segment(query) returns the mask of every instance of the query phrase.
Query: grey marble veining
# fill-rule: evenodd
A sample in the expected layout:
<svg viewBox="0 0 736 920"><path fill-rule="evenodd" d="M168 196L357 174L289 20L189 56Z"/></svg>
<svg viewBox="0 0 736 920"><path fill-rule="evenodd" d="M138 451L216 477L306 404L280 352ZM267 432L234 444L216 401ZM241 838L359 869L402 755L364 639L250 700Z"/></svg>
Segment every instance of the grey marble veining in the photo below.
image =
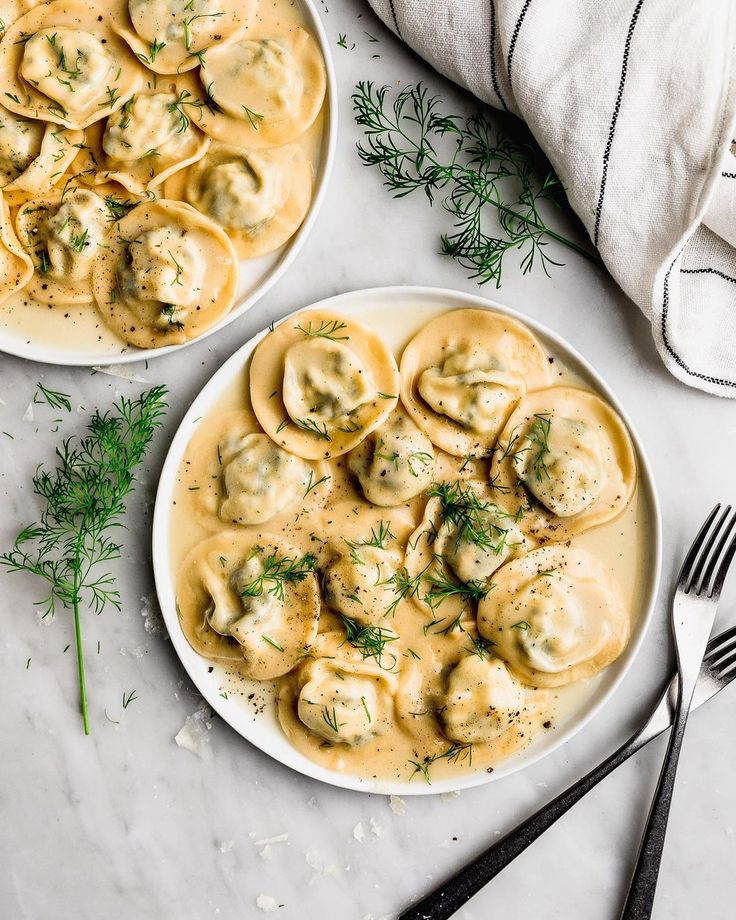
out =
<svg viewBox="0 0 736 920"><path fill-rule="evenodd" d="M449 799L407 799L403 816L392 811L387 800L324 786L293 773L258 752L217 719L206 733L210 758L204 760L174 744L174 737L201 702L165 638L141 614L153 589L149 552L152 500L166 446L191 399L227 356L268 321L309 302L348 289L382 284L421 283L477 291L455 264L435 254L446 217L419 197L394 203L355 155L350 93L358 78L390 83L426 79L460 112L458 94L395 43L358 0L320 4L339 73L342 126L332 183L318 225L286 278L248 315L214 338L135 370L152 383L167 383L173 403L129 509L124 558L117 568L124 610L84 618L93 732L85 739L79 722L70 619L63 612L50 624L40 622L31 607L40 590L29 578L1 574L3 707L0 719L0 916L9 920L119 920L236 920L266 916L256 904L259 894L276 899L274 916L304 920L377 920L388 917L571 782L622 740L647 710L672 659L663 600L636 664L608 707L570 744L523 773ZM558 330L600 369L628 407L653 462L664 511L666 585L705 510L717 499L734 498L732 469L736 446L736 405L687 389L665 373L655 354L647 323L603 273L571 255L560 253L566 264L547 279L538 272L523 278L509 266L499 299ZM618 913L663 748L660 741L626 765L501 875L458 916L463 920L505 915L520 920L614 920ZM683 754L655 915L659 920L733 916L736 886L735 690L729 689L693 718ZM29 479L38 462L49 458L60 433L51 433L56 412L37 405L34 420L22 420L38 380L71 394L80 411L64 421L63 431L79 430L91 408L108 405L117 393L137 394L143 386L83 370L51 368L0 355L0 428L15 438L0 437L0 543L5 548L20 526L36 515ZM736 622L736 589L730 586L718 622ZM138 699L123 711L122 695L135 689ZM339 34L346 33L348 50L337 46ZM381 40L369 43L364 28Z"/></svg>

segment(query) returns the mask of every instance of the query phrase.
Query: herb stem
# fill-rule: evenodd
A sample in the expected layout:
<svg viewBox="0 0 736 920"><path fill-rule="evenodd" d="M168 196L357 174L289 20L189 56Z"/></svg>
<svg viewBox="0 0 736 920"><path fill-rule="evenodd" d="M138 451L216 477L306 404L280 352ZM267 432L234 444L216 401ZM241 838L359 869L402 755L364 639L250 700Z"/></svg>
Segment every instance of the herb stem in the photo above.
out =
<svg viewBox="0 0 736 920"><path fill-rule="evenodd" d="M90 735L88 712L88 706L82 636L81 629L81 621L79 607L79 576L75 573L73 588L74 595L73 604L73 611L79 682L80 704L84 730L85 735Z"/></svg>

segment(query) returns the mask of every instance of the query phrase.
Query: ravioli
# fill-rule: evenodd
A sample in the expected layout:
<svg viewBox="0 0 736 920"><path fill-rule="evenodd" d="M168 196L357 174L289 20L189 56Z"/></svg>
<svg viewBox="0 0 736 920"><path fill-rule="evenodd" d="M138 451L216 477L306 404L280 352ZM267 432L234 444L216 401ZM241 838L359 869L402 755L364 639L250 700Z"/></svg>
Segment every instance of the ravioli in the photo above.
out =
<svg viewBox="0 0 736 920"><path fill-rule="evenodd" d="M83 132L66 129L51 124L20 117L0 104L0 185L7 193L40 194L50 191L52 187L60 182L65 172L77 154L76 145L83 141Z"/></svg>
<svg viewBox="0 0 736 920"><path fill-rule="evenodd" d="M329 522L340 522L335 529L340 536L330 534L321 549L322 588L325 602L335 612L359 625L379 624L388 629L396 607L396 579L404 559L403 547L413 527L412 517L408 509L396 509L389 519L380 517L374 509L356 507L355 502L345 502L331 506Z"/></svg>
<svg viewBox="0 0 736 920"><path fill-rule="evenodd" d="M405 347L401 360L401 398L409 414L435 445L456 456L487 453L493 446L507 419L520 399L527 391L546 386L551 382L549 359L533 334L519 322L501 314L479 309L462 309L444 313L424 326Z"/></svg>
<svg viewBox="0 0 736 920"><path fill-rule="evenodd" d="M183 631L193 648L206 657L236 666L243 676L260 680L270 679L287 673L299 662L316 636L319 616L319 595L312 556L302 554L278 537L256 531L223 531L207 539L193 549L181 567L177 592L177 607Z"/></svg>
<svg viewBox="0 0 736 920"><path fill-rule="evenodd" d="M204 104L192 94L193 81L182 77L154 81L129 97L120 109L88 128L74 167L82 180L93 185L115 181L134 194L142 196L159 187L166 179L204 156L211 141L196 126L197 111Z"/></svg>
<svg viewBox="0 0 736 920"><path fill-rule="evenodd" d="M127 46L114 32L107 16L101 8L81 0L54 0L35 7L15 22L0 45L0 89L5 107L21 115L43 119L75 129L85 128L116 110L143 84L144 71Z"/></svg>
<svg viewBox="0 0 736 920"><path fill-rule="evenodd" d="M3 38L9 29L23 14L26 10L28 4L23 0L1 0L0 5L0 41Z"/></svg>
<svg viewBox="0 0 736 920"><path fill-rule="evenodd" d="M29 292L42 303L53 304L90 303L94 300L92 288L92 272L94 260L104 249L109 227L109 213L104 197L89 189L70 187L64 192L53 192L44 198L32 199L22 206L16 215L16 230L20 243L32 259L35 271L28 287Z"/></svg>
<svg viewBox="0 0 736 920"><path fill-rule="evenodd" d="M393 720L393 699L397 686L396 677L372 661L363 658L353 649L347 646L337 633L321 633L314 647L313 657L305 658L293 675L289 675L280 688L278 698L278 716L285 734L299 748L309 750L312 744L326 743L348 747L366 747L390 731Z"/></svg>
<svg viewBox="0 0 736 920"><path fill-rule="evenodd" d="M312 166L301 148L295 145L270 149L248 150L214 141L208 152L186 172L173 177L167 185L166 193L187 201L222 227L230 236L240 259L253 259L273 251L286 243L300 227L307 213L312 198Z"/></svg>
<svg viewBox="0 0 736 920"><path fill-rule="evenodd" d="M496 742L520 729L530 734L538 728L547 706L548 694L543 691L529 688L515 678L501 659L481 653L462 656L447 673L439 718L443 732L451 741L461 744L481 745Z"/></svg>
<svg viewBox="0 0 736 920"><path fill-rule="evenodd" d="M385 422L371 433L348 453L348 469L357 480L366 499L375 505L386 507L399 505L417 496L431 484L435 467L435 454L431 441L413 422L399 405Z"/></svg>
<svg viewBox="0 0 736 920"><path fill-rule="evenodd" d="M0 304L17 291L24 287L30 280L33 274L33 262L16 237L11 224L8 206L4 199L2 191L0 191Z"/></svg>
<svg viewBox="0 0 736 920"><path fill-rule="evenodd" d="M315 39L304 29L296 25L288 34L263 33L257 29L249 30L245 38L214 49L208 54L206 67L201 69L199 75L205 92L215 105L203 111L201 125L204 131L218 140L250 149L279 146L292 142L304 133L317 118L323 103L326 87L326 75L321 53Z"/></svg>
<svg viewBox="0 0 736 920"><path fill-rule="evenodd" d="M489 645L479 638L473 625L469 624L465 630L434 636L428 649L424 647L422 660L412 659L402 665L396 697L397 718L403 730L413 741L415 774L431 767L437 759L452 758L452 762L469 766L479 761L486 765L494 765L527 746L541 731L549 706L549 691L530 688L518 681Z"/></svg>
<svg viewBox="0 0 736 920"><path fill-rule="evenodd" d="M198 520L211 531L230 525L252 526L268 523L273 527L286 517L291 522L296 514L306 513L322 505L330 493L333 479L323 461L304 461L275 444L262 431L250 408L222 412L202 422L196 431L186 451L186 465L182 475L187 484L186 498Z"/></svg>
<svg viewBox="0 0 736 920"><path fill-rule="evenodd" d="M261 425L274 441L299 456L309 459L337 457L349 451L385 420L397 404L398 372L393 355L376 334L348 318L321 311L304 311L285 320L260 342L253 355L250 371L250 393L253 409Z"/></svg>
<svg viewBox="0 0 736 920"><path fill-rule="evenodd" d="M94 266L93 289L96 302L106 324L123 339L142 348L179 344L199 336L224 316L232 306L238 282L238 261L230 240L219 227L188 205L163 199L140 204L119 220L107 241L107 248L99 253Z"/></svg>
<svg viewBox="0 0 736 920"><path fill-rule="evenodd" d="M148 68L158 74L179 74L199 66L207 68L212 48L236 39L246 31L256 5L256 0L115 0L113 16L116 31L124 38L138 58Z"/></svg>
<svg viewBox="0 0 736 920"><path fill-rule="evenodd" d="M553 387L530 394L521 401L499 438L491 469L491 484L503 500L530 505L522 526L539 539L564 539L565 535L577 533L616 517L629 503L636 484L636 462L630 437L622 421L610 406L592 392L572 387Z"/></svg>
<svg viewBox="0 0 736 920"><path fill-rule="evenodd" d="M620 589L613 575L599 559L582 548L560 544L551 544L508 563L494 575L495 587L478 606L478 626L480 633L493 644L494 653L503 658L525 683L537 687L557 687L592 676L612 663L622 652L629 638L629 615Z"/></svg>
<svg viewBox="0 0 736 920"><path fill-rule="evenodd" d="M528 552L534 544L522 534L519 526L520 512L508 512L497 504L487 484L473 481L435 482L428 493L429 497L422 520L408 541L406 563L407 573L415 584L411 599L425 612L429 611L443 628L454 621L460 622L473 617L477 603L492 590L496 571L507 561Z"/></svg>

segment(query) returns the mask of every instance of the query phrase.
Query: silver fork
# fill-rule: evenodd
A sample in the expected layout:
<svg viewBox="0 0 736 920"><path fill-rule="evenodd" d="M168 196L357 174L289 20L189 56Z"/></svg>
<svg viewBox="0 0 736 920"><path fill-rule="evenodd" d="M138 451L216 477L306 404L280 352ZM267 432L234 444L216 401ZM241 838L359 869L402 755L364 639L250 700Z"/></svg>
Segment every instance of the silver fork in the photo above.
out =
<svg viewBox="0 0 736 920"><path fill-rule="evenodd" d="M648 920L652 912L679 757L695 688L725 579L736 550L736 537L730 536L736 520L729 505L722 512L720 503L713 510L705 522L689 551L679 575L672 607L672 628L675 642L679 678L672 731L638 855L637 862L620 920Z"/></svg>
<svg viewBox="0 0 736 920"><path fill-rule="evenodd" d="M678 693L678 678L675 674L665 687L658 704L648 721L638 732L598 766L487 849L431 893L401 914L398 920L447 920L600 782L635 753L670 727L674 716ZM706 654L701 664L691 708L700 707L736 678L736 627L732 627L714 638L708 644Z"/></svg>

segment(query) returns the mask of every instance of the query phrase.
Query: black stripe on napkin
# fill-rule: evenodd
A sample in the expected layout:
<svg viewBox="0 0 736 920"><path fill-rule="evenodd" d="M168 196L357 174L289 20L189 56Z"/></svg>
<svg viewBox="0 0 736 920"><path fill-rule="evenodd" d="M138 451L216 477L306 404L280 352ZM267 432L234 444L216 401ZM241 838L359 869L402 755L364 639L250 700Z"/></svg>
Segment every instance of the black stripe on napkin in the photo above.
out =
<svg viewBox="0 0 736 920"><path fill-rule="evenodd" d="M515 25L509 47L507 58L507 70L510 88L512 84L512 77L511 72L513 56L520 31L527 12L532 0L525 0L524 4Z"/></svg>
<svg viewBox="0 0 736 920"><path fill-rule="evenodd" d="M736 381L717 378L701 373L692 370L674 350L667 336L667 317L669 305L669 278L675 264L682 253L678 253L668 269L664 279L663 306L661 321L661 332L663 341L668 351L675 361L687 374L713 384L723 386L736 387ZM736 279L716 269L707 267L695 269L681 269L681 274L695 274L704 273L713 274L730 282L736 283Z"/></svg>
<svg viewBox="0 0 736 920"><path fill-rule="evenodd" d="M501 92L497 77L496 60L497 26L496 15L495 0L491 0L490 9L490 47L491 69L491 77L493 89L504 109L508 112L508 106Z"/></svg>
<svg viewBox="0 0 736 920"><path fill-rule="evenodd" d="M726 172L725 171L721 173L721 176L727 178L736 178L736 173Z"/></svg>
<svg viewBox="0 0 736 920"><path fill-rule="evenodd" d="M389 4L398 37L403 41L403 35L402 35L400 27L398 23L397 16L394 3L394 0L389 0Z"/></svg>
<svg viewBox="0 0 736 920"><path fill-rule="evenodd" d="M623 59L617 95L603 158L603 165L600 190L596 213L593 242L598 248L599 233L602 209L606 186L609 160L616 127L623 96L627 73L630 52L633 35L642 5L645 0L638 0L630 22L624 47Z"/></svg>

